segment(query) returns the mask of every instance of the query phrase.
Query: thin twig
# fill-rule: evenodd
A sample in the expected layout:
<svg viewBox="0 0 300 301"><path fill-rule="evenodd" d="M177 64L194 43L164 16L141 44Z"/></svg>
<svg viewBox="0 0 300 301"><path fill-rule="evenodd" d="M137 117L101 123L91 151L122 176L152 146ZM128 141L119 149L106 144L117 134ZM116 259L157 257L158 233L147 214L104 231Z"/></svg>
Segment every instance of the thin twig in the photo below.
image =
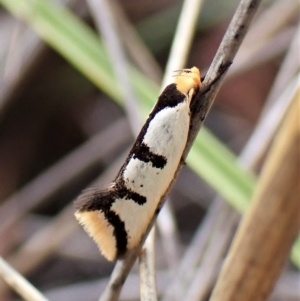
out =
<svg viewBox="0 0 300 301"><path fill-rule="evenodd" d="M7 49L7 59L4 66L7 71L3 73L3 76L0 80L0 88L1 92L0 97L0 115L1 119L5 115L5 111L11 100L16 94L18 94L23 83L33 71L39 62L44 53L45 47L37 36L28 29L22 26L22 30L20 30L21 22L10 19L6 21L10 23L10 28L16 27L18 34L22 34L22 39L13 39L17 34L13 34L11 44L10 46L11 50ZM15 64L17 60L19 64Z"/></svg>
<svg viewBox="0 0 300 301"><path fill-rule="evenodd" d="M170 53L167 65L165 70L164 77L162 84L162 88L169 84L172 79L172 71L180 69L185 65L193 38L197 23L197 19L202 7L203 0L186 0L183 5L176 30L174 39L172 44Z"/></svg>
<svg viewBox="0 0 300 301"><path fill-rule="evenodd" d="M43 227L36 232L27 240L23 244L17 251L9 256L7 260L23 274L28 274L36 268L50 256L54 253L56 249L60 246L71 233L76 230L78 226L73 217L74 210L72 204L70 204L60 211L60 213Z"/></svg>
<svg viewBox="0 0 300 301"><path fill-rule="evenodd" d="M190 48L194 31L196 26L197 17L200 11L203 0L185 0L179 20L167 65L162 85L162 89L166 84L170 76L171 70L176 70L184 67ZM142 296L146 301L147 293L148 291L149 300L154 300L158 298L154 295L155 287L155 278L154 274L155 268L154 264L155 264L154 255L154 238L155 240L154 231L155 227L153 227L150 237L146 238L148 243L144 246L143 254L140 258L140 270L142 278L141 279L141 290ZM160 218L160 225L163 229L163 222ZM167 212L171 215L171 209ZM170 223L175 220L169 219ZM171 207L170 206L164 209L166 210Z"/></svg>
<svg viewBox="0 0 300 301"><path fill-rule="evenodd" d="M247 35L239 53L236 58L236 64L231 69L228 75L227 79L237 75L240 72L244 72L258 65L279 55L288 47L291 31L285 27L287 22L294 18L298 14L297 5L297 1L294 0L282 1L276 1L265 9L263 13L260 14L253 24ZM272 21L276 18L276 24Z"/></svg>
<svg viewBox="0 0 300 301"><path fill-rule="evenodd" d="M52 288L46 291L45 290L45 295L49 297L49 299L56 301L96 301L99 295L99 291L103 291L107 283L108 278L104 277L99 278L95 280L89 280L87 279L80 282L72 283L68 285L63 285L59 287ZM138 271L132 271L128 276L120 297L120 300L140 300L139 279ZM168 271L164 270L157 270L157 287L158 295L162 295L162 291L163 292L167 284L169 279L169 275Z"/></svg>
<svg viewBox="0 0 300 301"><path fill-rule="evenodd" d="M166 261L169 267L173 268L177 266L179 258L179 247L180 245L179 240L179 236L173 208L170 203L170 200L167 200L162 209L157 219L157 227L161 236L161 243L163 248L166 255Z"/></svg>
<svg viewBox="0 0 300 301"><path fill-rule="evenodd" d="M235 63L226 77L226 81L236 76L241 73L245 73L247 70L252 69L258 65L264 63L273 59L280 54L289 46L289 42L277 43L285 39L289 40L289 31L284 27L288 21L292 19L298 14L297 1L294 0L282 1L275 1L264 10L255 20L249 31L241 48L237 55ZM272 20L276 19L276 25Z"/></svg>
<svg viewBox="0 0 300 301"><path fill-rule="evenodd" d="M42 263L47 258L52 255L57 249L75 230L80 228L73 215L74 213L74 207L72 201L54 218L42 228L40 229L25 242L20 249L6 259L23 274L26 274L32 271ZM91 185L104 185L110 182L113 177L122 164L127 153L128 149L126 150L113 165L104 172L99 178L94 181ZM0 284L0 297L3 289Z"/></svg>
<svg viewBox="0 0 300 301"><path fill-rule="evenodd" d="M252 48L261 47L257 44L269 40L273 36L275 36L277 32L286 27L289 22L296 16L299 14L299 2L294 0L280 0L278 1L273 1L272 4L267 7L262 14L258 16L258 17L253 24L251 29L245 40L244 46L250 46ZM276 22L273 21L276 20Z"/></svg>
<svg viewBox="0 0 300 301"><path fill-rule="evenodd" d="M179 69L184 68L186 63L191 46L198 19L202 8L203 0L187 0L184 1L173 41L170 52L166 68L162 82L161 89L163 89L169 82L172 77L172 72ZM168 229L173 230L173 235L169 235L165 237L166 243L170 241L168 248L169 249L173 247L173 249L170 254L173 254L173 257L168 255L170 263L173 262L176 256L176 250L179 248L176 248L175 222L174 218L172 218L172 212L170 203L169 201L168 206L165 206L164 211L164 215L169 218L165 220L162 216L158 217L159 223L158 223L161 234L165 233L164 229ZM164 226L168 221L171 226ZM175 267L173 264L173 268Z"/></svg>
<svg viewBox="0 0 300 301"><path fill-rule="evenodd" d="M191 301L203 301L207 299L215 278L215 273L219 268L225 252L232 238L232 234L237 225L239 218L239 216L227 203L219 214L215 227L210 236L207 247L205 249L200 265L193 276L186 292L181 297L176 299L179 301L185 299Z"/></svg>
<svg viewBox="0 0 300 301"><path fill-rule="evenodd" d="M214 275L218 270L218 266L210 270L210 278L201 266L206 264L203 252L206 252L209 247L207 244L211 244L210 248L214 249L213 242L210 238L213 234L215 228L210 221L212 217L217 219L220 213L230 209L232 215L236 216L235 211L218 196L213 202L212 208L199 228L199 233L195 235L193 242L186 251L185 255L181 261L179 269L175 277L168 287L163 301L179 299L187 294L186 290L191 290L190 294L197 294L198 301L205 298L205 289L209 288L215 278ZM252 135L241 154L238 161L245 167L250 168L254 166L259 162L261 152L267 148L289 105L288 98L292 99L294 94L299 87L300 81L300 76L298 80L294 80L286 89L278 100L274 102L268 113L265 117L260 119ZM201 279L201 272L203 278L205 275L205 285L198 285L198 289L188 288L192 281L196 276L197 265L201 267L197 273L197 278ZM232 228L222 234L230 239L232 232ZM218 253L221 255L225 252L219 248ZM262 133L264 140L258 135ZM249 147L256 144L256 148ZM271 126L266 127L265 122ZM273 122L271 123L266 121L268 120ZM200 265L200 258L202 258Z"/></svg>
<svg viewBox="0 0 300 301"><path fill-rule="evenodd" d="M212 203L201 224L194 235L192 240L188 247L185 251L177 270L172 280L166 289L164 294L163 301L174 300L178 294L178 296L183 296L184 292L190 281L195 274L198 265L203 255L204 249L206 249L207 243L209 241L212 230L218 218L220 212L223 211L223 207L225 203L216 201Z"/></svg>
<svg viewBox="0 0 300 301"><path fill-rule="evenodd" d="M233 67L228 74L227 80L231 79L237 76L242 73L246 73L247 71L252 70L263 64L265 64L269 61L271 61L285 53L295 33L295 28L288 28L284 29L268 40L265 40L261 43L259 43L260 47L256 47L255 49L243 47L243 52L241 48L241 55L236 58L236 63Z"/></svg>
<svg viewBox="0 0 300 301"><path fill-rule="evenodd" d="M163 300L181 300L185 295L196 296L196 300L205 300L207 291L213 283L216 274L220 267L216 263L213 269L211 264L209 272L205 271L205 266L207 263L205 257L201 260L201 266L199 263L204 249L206 254L208 247L215 251L213 255L221 260L220 255L224 255L224 249L217 249L213 242L210 238L213 234L214 228L210 227L210 230L206 229L209 224L209 219L204 219L202 230L200 227L199 238L206 234L211 234L206 237L206 242L211 245L203 244L203 240L197 243L197 237L195 234L195 240L191 246L187 249L186 254L182 260L177 275L170 285ZM252 168L260 161L261 155L267 148L290 104L290 102L299 88L300 82L300 74L286 89L278 99L272 106L264 117L260 119L251 137L247 143L239 158L239 162L248 169ZM213 202L214 205L223 202L224 207L221 212L228 210L232 212L228 216L228 221L235 216L235 222L237 222L235 211L230 207L218 196ZM231 238L233 228L228 228L223 234L223 238L228 237L226 246ZM212 209L216 218L219 211L214 211L217 209ZM194 253L192 252L194 243L196 244L195 249L198 250ZM201 279L201 285L196 285L200 282L194 279ZM211 253L208 258L209 260L213 257ZM200 265L197 272L196 271L198 265Z"/></svg>
<svg viewBox="0 0 300 301"><path fill-rule="evenodd" d="M40 292L21 275L14 269L1 257L0 258L0 275L5 282L14 290L27 301L49 301Z"/></svg>
<svg viewBox="0 0 300 301"><path fill-rule="evenodd" d="M18 251L14 255L10 257L10 262L20 263L21 265L19 269L27 273L30 271L46 258L54 252L61 244L75 229L79 229L78 223L76 221L73 217L74 211L73 203L71 202L52 220L43 228L38 231L26 241ZM128 151L127 149L115 162L89 186L102 185L103 186L111 180L116 172L120 167L125 155ZM30 254L34 252L36 256L31 255L32 259L27 259L26 262L21 263Z"/></svg>
<svg viewBox="0 0 300 301"><path fill-rule="evenodd" d="M98 29L101 33L106 46L108 55L111 60L111 64L114 70L116 76L117 82L120 86L124 101L127 115L128 115L132 132L137 136L141 123L138 112L136 97L129 79L128 72L128 61L124 52L122 42L118 33L117 27L111 10L109 1L105 0L88 0L87 2L90 7L90 11L95 20Z"/></svg>
<svg viewBox="0 0 300 301"><path fill-rule="evenodd" d="M147 75L154 82L158 84L161 82L162 74L161 69L159 65L149 50L136 32L134 26L130 23L120 4L115 0L110 1L112 11L116 21L120 30L121 36L126 37L123 38L123 42L129 54L131 59L145 75Z"/></svg>
<svg viewBox="0 0 300 301"><path fill-rule="evenodd" d="M3 73L3 79L0 75L0 118L5 114L5 110L9 104L11 99L14 97L20 92L20 88L36 68L41 62L41 58L44 56L46 48L45 44L40 39L40 38L29 29L24 27L19 20L12 20L11 18L7 20L10 30L15 26L18 32L13 34L11 41L10 49L7 50L7 58L4 66L7 71ZM73 0L57 0L62 5L71 7ZM3 29L4 25L5 24L1 24L1 28ZM16 34L18 35L16 39L13 38ZM2 21L6 20L1 16L3 18ZM2 45L1 48L5 48ZM22 30L20 31L20 26Z"/></svg>
<svg viewBox="0 0 300 301"><path fill-rule="evenodd" d="M268 146L285 113L289 106L291 100L299 88L300 80L300 76L297 80L293 81L278 100L274 102L267 115L260 119L252 135L241 154L238 161L245 167L249 169L254 167L260 160L261 154ZM171 296L177 296L181 290L182 296L187 294L196 295L198 300L205 300L207 291L212 285L219 267L217 264L212 268L211 264L209 274L203 267L206 263L205 258L204 258L197 273L191 273L192 267L183 262L181 263L182 270L175 279L172 286L173 290L169 289L165 299L163 300L173 300ZM214 255L217 256L223 255L225 249L217 249L214 245L214 241L211 241L211 248L217 250ZM191 288L188 288L189 292L182 291L185 283L190 283L192 280L195 285L191 284ZM223 237L228 237L228 243L232 234L232 228L223 233ZM228 216L236 216L235 211L227 205L232 214ZM197 280L194 279L206 279L201 281L202 285L197 287ZM223 202L219 196L212 202ZM198 252L204 248L199 245L198 248ZM189 270L189 273L185 272L185 268ZM252 147L256 144L256 148ZM219 261L221 261L221 257L219 257ZM263 140L261 137L263 134ZM180 291L176 293L178 289Z"/></svg>
<svg viewBox="0 0 300 301"><path fill-rule="evenodd" d="M279 125L284 114L288 107L290 102L289 99L292 99L294 94L299 87L299 76L298 79L291 83L282 94L282 95L276 102L272 101L273 105L264 117L260 119L260 121L242 153L239 160L244 166L249 168L255 165L260 159L260 154L262 149L266 149L270 142L274 134L276 129ZM194 293L197 294L197 300L203 300L205 297L205 288L202 284L197 290L197 285L195 285ZM180 273L178 273L179 277L175 287L178 289L182 284L183 278L188 282L190 281L188 279L193 279L197 278L194 274L190 275L190 278L188 278ZM204 272L202 274L205 278L205 283L211 284L215 277L208 277L208 273ZM210 272L216 274L218 267L213 269L216 271L209 270ZM201 279L201 267L198 273L198 278ZM263 131L263 139L257 136ZM257 146L254 148L249 148L251 144ZM191 267L186 267L191 270ZM267 123L270 126L266 126ZM186 294L184 291L182 294ZM272 119L272 123L267 120L271 121ZM171 300L170 298L166 300ZM203 281L200 282L203 284ZM274 120L276 121L274 124ZM213 201L216 202L217 200Z"/></svg>
<svg viewBox="0 0 300 301"><path fill-rule="evenodd" d="M93 166L119 145L124 145L129 139L131 134L127 131L121 131L126 125L125 118L114 124L106 130L96 135L41 174L2 203L0 207L0 219L2 222L0 232L0 237L5 237L11 227L15 225L26 213L34 208L39 204L48 200L58 191L73 181L80 175ZM0 251L4 253L5 245L1 243ZM114 135L114 139L109 138Z"/></svg>
<svg viewBox="0 0 300 301"><path fill-rule="evenodd" d="M120 84L124 97L127 115L128 115L132 130L135 135L137 135L140 128L141 122L138 116L138 110L131 84L128 79L128 66L126 58L119 35L118 35L117 30L110 7L109 1L105 0L98 1L92 0L87 1L91 7L91 11L95 18L98 27L101 31L112 61L115 70L116 76ZM151 235L149 239L152 239L152 243L148 243L143 255L140 260L141 288L141 293L144 297L150 294L149 300L157 300L154 270L154 266L152 267L149 265L154 264L153 258L148 258L154 256L154 250L149 249L154 247L154 235Z"/></svg>
<svg viewBox="0 0 300 301"><path fill-rule="evenodd" d="M268 112L262 115L258 122L256 127L247 143L244 148L239 158L239 162L244 166L248 168L254 167L257 162L259 162L269 145L275 133L278 128L281 121L290 104L293 97L298 90L300 86L300 73L286 88L276 102L273 103L272 107L268 107Z"/></svg>
<svg viewBox="0 0 300 301"><path fill-rule="evenodd" d="M154 246L155 238L155 227L153 227L150 232L142 248L141 253L139 257L140 285L140 295L141 293L140 301L158 301L157 294L156 284L155 261L155 250Z"/></svg>
<svg viewBox="0 0 300 301"><path fill-rule="evenodd" d="M273 103L275 99L277 99L282 92L288 85L293 77L300 68L299 52L300 46L300 21L298 24L298 28L295 33L293 40L290 45L289 49L282 63L281 64L279 72L277 74L271 89L269 92L262 114L263 116L269 110L269 106Z"/></svg>
<svg viewBox="0 0 300 301"><path fill-rule="evenodd" d="M210 299L212 301L255 300L259 301L266 300L289 255L293 243L300 229L300 204L299 199L300 189L299 156L300 134L298 119L299 119L300 89L294 96L292 103L278 132L266 161L250 206L236 234Z"/></svg>
<svg viewBox="0 0 300 301"><path fill-rule="evenodd" d="M187 295L192 296L198 295L200 301L202 296L210 287L211 279L214 279L214 275L215 269L219 267L219 259L223 254L226 247L231 239L233 228L235 228L238 220L238 214L225 202L218 197L213 202L203 221L199 227L193 239L181 260L178 270L170 284L169 284L164 296L163 301L183 300ZM203 280L200 285L195 282L195 278ZM220 240L211 238L216 238L216 234L220 236ZM212 260L214 263L214 269L211 268ZM222 247L219 250L217 245Z"/></svg>
<svg viewBox="0 0 300 301"><path fill-rule="evenodd" d="M208 112L223 81L227 68L231 65L236 54L247 32L253 17L260 2L260 0L242 0L239 5L228 28L210 67L208 70L204 80L202 89L200 91L198 98L194 102L194 109L195 113L192 119L190 132L185 154L187 155L193 143Z"/></svg>

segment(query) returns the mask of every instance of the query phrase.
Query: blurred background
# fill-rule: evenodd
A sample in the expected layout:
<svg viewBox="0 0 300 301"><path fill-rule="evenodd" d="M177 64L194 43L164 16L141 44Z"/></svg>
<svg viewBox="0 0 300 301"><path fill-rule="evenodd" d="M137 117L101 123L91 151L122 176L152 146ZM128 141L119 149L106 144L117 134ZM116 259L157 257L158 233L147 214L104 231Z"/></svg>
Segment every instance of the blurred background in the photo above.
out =
<svg viewBox="0 0 300 301"><path fill-rule="evenodd" d="M114 80L102 83L102 89L63 54L51 47L41 39L31 26L14 16L13 9L5 10L6 5L0 6L0 234L0 254L51 300L97 300L113 268L113 264L106 261L100 254L95 244L83 231L73 217L74 210L72 202L83 189L96 182L104 187L112 181L123 161L136 136L131 131L127 112L121 104L123 98L114 95L118 85ZM279 97L284 88L288 86L299 67L299 4L297 0L263 1L253 22L253 26L229 72L214 105L205 122L205 126L227 147L237 156L249 138L266 104ZM178 0L128 0L124 1L112 1L112 10L128 62L146 76L145 80L155 88L146 111L155 103L183 2ZM179 262L205 218L217 192L186 165L180 174L169 197L171 217L167 215L161 223L166 233L159 231L156 240L156 262L158 282L158 292L160 296L170 282L170 273ZM235 0L226 1L215 0L204 2L186 67L198 66L204 76L215 54L239 1ZM292 268L275 292L272 300L300 300L299 283L299 272ZM54 1L60 6L64 6L87 26L97 32L93 15L87 1L69 0ZM234 217L226 235L227 239L217 262L212 264L213 271L202 300L206 299L219 269L221 260L229 245L239 220L239 215L230 208ZM122 300L139 300L138 274L135 267L122 294ZM0 299L4 301L20 300L0 279ZM139 93L144 93L142 88L136 95L136 105L139 111ZM279 72L283 80L274 88ZM143 123L146 114L140 116ZM264 138L263 132L260 138L263 144Z"/></svg>

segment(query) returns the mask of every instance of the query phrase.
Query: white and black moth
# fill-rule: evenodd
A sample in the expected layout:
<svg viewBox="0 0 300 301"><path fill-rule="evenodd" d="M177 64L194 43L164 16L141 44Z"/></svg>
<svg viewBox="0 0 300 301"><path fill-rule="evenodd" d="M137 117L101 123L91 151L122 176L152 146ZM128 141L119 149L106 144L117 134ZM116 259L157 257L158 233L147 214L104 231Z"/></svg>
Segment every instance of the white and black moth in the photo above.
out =
<svg viewBox="0 0 300 301"><path fill-rule="evenodd" d="M108 260L112 261L123 256L129 250L138 245L158 207L159 202L166 192L175 176L176 171L181 160L186 145L190 124L190 105L201 84L199 69L194 68L179 70L174 83L167 86L159 97L157 102L137 138L124 164L120 170L115 180L107 189L91 188L83 192L75 202L76 211L75 216L79 222L98 245L102 253Z"/></svg>

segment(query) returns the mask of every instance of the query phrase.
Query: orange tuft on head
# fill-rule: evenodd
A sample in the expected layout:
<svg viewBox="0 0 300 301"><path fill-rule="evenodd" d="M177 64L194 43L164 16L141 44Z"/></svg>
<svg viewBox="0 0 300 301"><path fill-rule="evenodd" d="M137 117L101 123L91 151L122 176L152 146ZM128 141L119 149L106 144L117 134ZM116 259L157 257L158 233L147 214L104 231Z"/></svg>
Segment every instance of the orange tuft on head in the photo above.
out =
<svg viewBox="0 0 300 301"><path fill-rule="evenodd" d="M190 69L186 69L178 70L179 74L177 75L175 79L175 83L177 86L177 88L181 93L186 94L192 89L195 91L199 89L201 84L201 80L200 73L199 69L197 67L193 67Z"/></svg>

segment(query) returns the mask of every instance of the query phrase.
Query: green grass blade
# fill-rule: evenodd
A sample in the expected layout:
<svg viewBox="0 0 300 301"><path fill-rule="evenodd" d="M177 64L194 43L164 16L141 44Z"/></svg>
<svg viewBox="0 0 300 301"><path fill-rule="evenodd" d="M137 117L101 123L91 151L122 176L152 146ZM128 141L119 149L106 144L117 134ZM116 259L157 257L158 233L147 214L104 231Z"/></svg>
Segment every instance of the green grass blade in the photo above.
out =
<svg viewBox="0 0 300 301"><path fill-rule="evenodd" d="M255 180L254 176L240 168L234 155L225 147L208 131L204 128L202 128L188 156L187 161L188 165L192 167L195 172L199 175L224 197L233 207L241 213L245 212L251 198L255 185Z"/></svg>

